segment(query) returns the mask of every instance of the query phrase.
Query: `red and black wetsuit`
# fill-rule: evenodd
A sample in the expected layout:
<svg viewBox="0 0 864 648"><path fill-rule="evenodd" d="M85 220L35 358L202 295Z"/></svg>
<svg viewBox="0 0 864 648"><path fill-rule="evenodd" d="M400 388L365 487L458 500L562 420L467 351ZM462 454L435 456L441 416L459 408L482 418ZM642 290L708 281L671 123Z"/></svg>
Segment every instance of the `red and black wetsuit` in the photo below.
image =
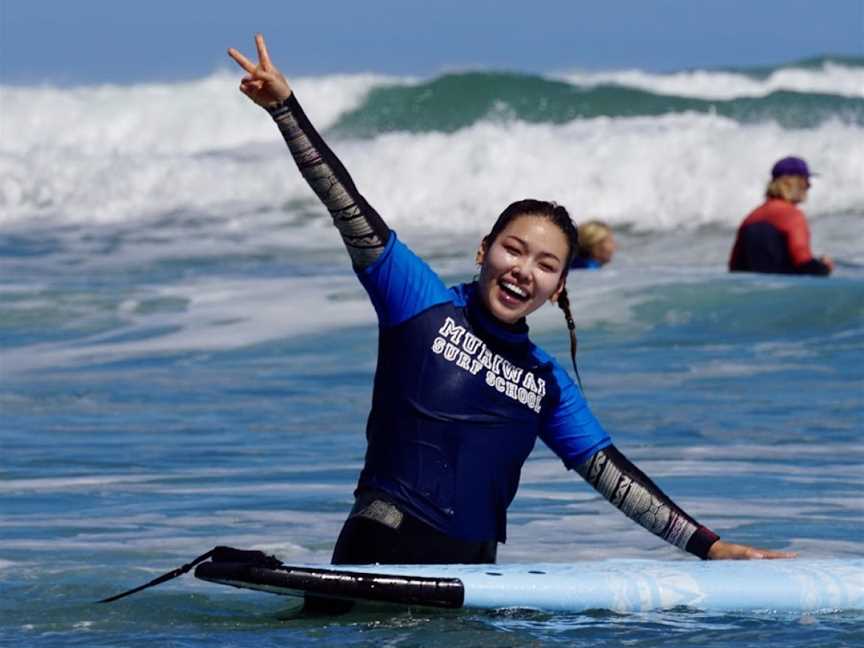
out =
<svg viewBox="0 0 864 648"><path fill-rule="evenodd" d="M739 228L729 262L729 271L796 274L829 275L830 266L813 257L810 247L810 235L808 225L803 212L790 202L773 197L748 215Z"/></svg>

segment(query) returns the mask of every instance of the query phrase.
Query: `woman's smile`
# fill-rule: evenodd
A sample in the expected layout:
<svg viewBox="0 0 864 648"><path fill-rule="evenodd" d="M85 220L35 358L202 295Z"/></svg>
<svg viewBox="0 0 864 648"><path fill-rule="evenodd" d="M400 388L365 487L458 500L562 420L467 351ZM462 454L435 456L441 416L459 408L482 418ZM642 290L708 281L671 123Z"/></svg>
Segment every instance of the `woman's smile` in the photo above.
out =
<svg viewBox="0 0 864 648"><path fill-rule="evenodd" d="M477 259L481 266L479 282L483 302L492 315L501 321L510 324L515 323L540 307L544 302L556 299L564 284L563 277L568 251L568 241L558 226L542 216L526 215L516 218L507 225L490 244L483 243L478 251Z"/></svg>

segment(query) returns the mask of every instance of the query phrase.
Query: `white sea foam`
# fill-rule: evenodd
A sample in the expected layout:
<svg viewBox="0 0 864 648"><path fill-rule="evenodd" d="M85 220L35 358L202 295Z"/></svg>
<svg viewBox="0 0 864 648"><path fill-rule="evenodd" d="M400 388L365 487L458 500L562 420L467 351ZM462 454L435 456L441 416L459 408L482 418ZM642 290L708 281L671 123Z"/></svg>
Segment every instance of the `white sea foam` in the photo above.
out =
<svg viewBox="0 0 864 648"><path fill-rule="evenodd" d="M90 490L108 487L118 487L122 486L135 488L135 485L147 483L155 486L162 480L175 480L182 476L193 481L206 477L236 477L255 472L251 470L219 468L208 468L204 469L186 469L182 473L166 472L156 472L132 474L108 474L12 479L0 480L0 493L9 492L33 492L83 490ZM319 470L328 470L328 465L304 468L304 473ZM0 527L8 526L9 518L0 521ZM58 518L53 518L48 524L53 524Z"/></svg>
<svg viewBox="0 0 864 648"><path fill-rule="evenodd" d="M125 301L117 305L117 311L127 324L106 334L96 334L75 345L50 342L8 350L3 353L3 366L6 371L114 360L129 357L181 351L200 351L238 348L266 341L359 324L374 325L374 311L355 280L348 278L305 277L295 278L242 280L210 279L155 288L146 298L163 297L180 299L188 305L178 313L136 313L135 304L139 300ZM114 340L116 336L154 328L165 327L166 333L144 339ZM345 299L345 295L356 295L356 299Z"/></svg>
<svg viewBox="0 0 864 648"><path fill-rule="evenodd" d="M777 91L793 91L803 93L820 93L851 97L864 97L864 67L849 66L827 60L821 67L787 67L776 69L763 79L735 72L704 70L693 70L668 73L652 73L636 69L602 72L574 72L561 75L564 80L580 86L594 86L602 84L612 84L635 88L658 94L707 99L732 99L742 97L761 97Z"/></svg>
<svg viewBox="0 0 864 648"><path fill-rule="evenodd" d="M0 86L3 105L4 135L0 150L10 154L28 154L38 151L73 151L82 156L198 154L244 146L254 142L273 142L274 127L265 114L237 90L237 75L221 72L195 81L180 83L155 83L132 85L107 85L60 88L49 86ZM357 106L372 87L385 83L407 83L411 80L364 74L291 79L292 85L321 130L329 128L341 114Z"/></svg>
<svg viewBox="0 0 864 648"><path fill-rule="evenodd" d="M801 154L822 174L811 193L807 214L815 218L825 213L864 212L864 157L860 149L862 127L834 120L812 129L787 130L774 123L746 124L709 114L680 114L652 117L587 119L561 125L484 121L454 133L391 133L368 140L330 141L365 194L394 227L415 223L428 231L475 232L483 230L504 204L525 196L550 197L568 206L575 217L594 216L643 230L665 230L714 223L730 228L760 201L771 163L785 154ZM272 122L233 88L235 81L224 74L189 84L60 89L3 87L5 125L0 147L0 225L42 222L88 224L145 222L161 215L186 213L219 220L234 228L252 228L252 219L238 220L238 215L315 199L294 167ZM297 92L313 121L323 130L359 102L379 77L349 77L298 80Z"/></svg>
<svg viewBox="0 0 864 648"><path fill-rule="evenodd" d="M146 475L109 475L54 478L11 479L0 481L0 493L28 492L37 491L67 491L81 488L88 489L95 487L103 487L109 485L139 483L153 480L155 476Z"/></svg>

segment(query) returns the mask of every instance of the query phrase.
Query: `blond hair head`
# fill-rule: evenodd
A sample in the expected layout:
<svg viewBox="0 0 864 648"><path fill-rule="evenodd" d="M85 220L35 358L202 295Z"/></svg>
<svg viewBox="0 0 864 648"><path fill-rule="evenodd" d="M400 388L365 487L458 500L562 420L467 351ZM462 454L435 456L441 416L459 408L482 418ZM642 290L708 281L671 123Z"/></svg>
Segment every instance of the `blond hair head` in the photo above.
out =
<svg viewBox="0 0 864 648"><path fill-rule="evenodd" d="M791 202L793 198L797 195L798 187L797 181L794 176L785 175L771 180L767 185L765 193L766 198L779 198Z"/></svg>
<svg viewBox="0 0 864 648"><path fill-rule="evenodd" d="M771 180L767 185L765 193L767 199L781 199L794 204L802 202L806 199L807 191L810 186L808 178L796 175L782 175Z"/></svg>
<svg viewBox="0 0 864 648"><path fill-rule="evenodd" d="M593 256L593 251L596 246L612 235L612 230L605 222L598 220L590 220L583 223L578 226L578 240L579 256L589 258Z"/></svg>

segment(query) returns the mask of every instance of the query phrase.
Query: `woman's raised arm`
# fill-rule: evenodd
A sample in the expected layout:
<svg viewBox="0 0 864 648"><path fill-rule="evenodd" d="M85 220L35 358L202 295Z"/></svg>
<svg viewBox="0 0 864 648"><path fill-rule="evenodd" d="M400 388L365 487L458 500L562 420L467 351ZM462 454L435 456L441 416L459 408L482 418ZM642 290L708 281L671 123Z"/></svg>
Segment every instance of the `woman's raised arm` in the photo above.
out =
<svg viewBox="0 0 864 648"><path fill-rule="evenodd" d="M276 122L301 173L329 211L343 239L355 269L361 270L371 265L383 253L391 232L378 214L359 192L345 168L306 117L285 77L272 63L263 36L259 33L255 38L259 61L255 64L234 48L229 48L228 53L246 72L240 84L240 90L254 102L268 111Z"/></svg>

